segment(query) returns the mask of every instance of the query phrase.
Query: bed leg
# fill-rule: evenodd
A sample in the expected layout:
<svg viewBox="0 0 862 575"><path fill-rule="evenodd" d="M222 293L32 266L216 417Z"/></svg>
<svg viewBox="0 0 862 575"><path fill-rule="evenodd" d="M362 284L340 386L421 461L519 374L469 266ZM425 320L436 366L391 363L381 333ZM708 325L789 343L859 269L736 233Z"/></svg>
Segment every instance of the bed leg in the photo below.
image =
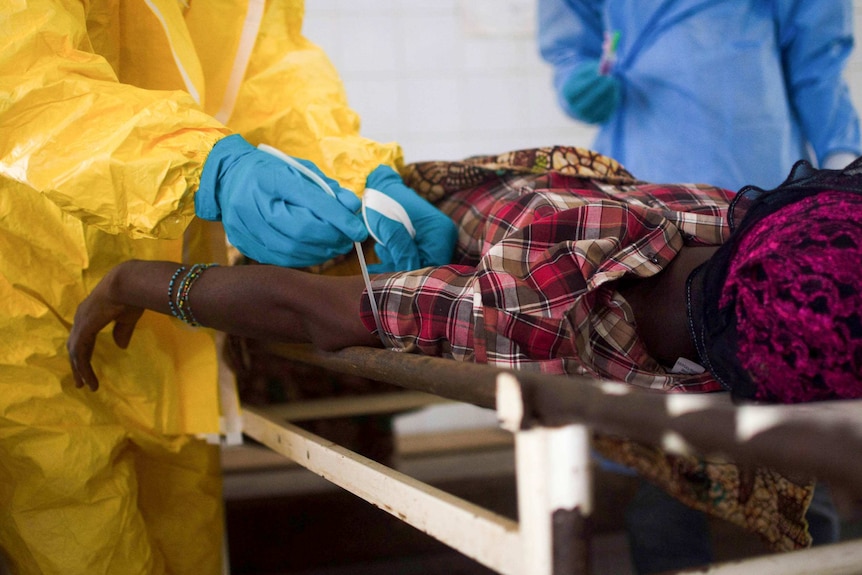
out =
<svg viewBox="0 0 862 575"><path fill-rule="evenodd" d="M585 574L589 572L589 544L585 530L585 518L591 513L592 497L592 483L590 453L590 432L586 425L574 424L553 428L540 427L521 429L523 417L523 405L517 380L512 375L500 375L497 384L498 413L502 426L515 433L516 466L520 538L523 561L521 573L533 575L560 575Z"/></svg>
<svg viewBox="0 0 862 575"><path fill-rule="evenodd" d="M587 428L582 425L570 425L560 428L538 428L516 432L516 463L519 521L524 561L524 573L553 575L586 574L589 570L588 542L584 528L585 517L589 514L591 501L591 481L589 465L589 437Z"/></svg>

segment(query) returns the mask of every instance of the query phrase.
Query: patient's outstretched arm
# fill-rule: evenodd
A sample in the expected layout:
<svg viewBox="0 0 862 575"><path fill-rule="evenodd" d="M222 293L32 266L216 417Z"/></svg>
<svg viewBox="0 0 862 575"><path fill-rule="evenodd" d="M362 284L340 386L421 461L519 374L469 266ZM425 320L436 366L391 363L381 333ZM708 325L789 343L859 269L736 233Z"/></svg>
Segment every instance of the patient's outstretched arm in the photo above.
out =
<svg viewBox="0 0 862 575"><path fill-rule="evenodd" d="M360 300L364 286L361 276L338 277L318 275L275 266L252 265L208 268L195 282L188 301L196 320L202 325L236 335L269 340L312 343L321 349L332 350L353 345L379 345L379 340L367 330L360 319ZM91 366L91 360L98 333L113 322L113 339L122 349L127 346L140 316L146 309L171 315L167 286L181 264L171 262L129 261L114 268L78 307L67 345L76 385L98 389L98 380Z"/></svg>

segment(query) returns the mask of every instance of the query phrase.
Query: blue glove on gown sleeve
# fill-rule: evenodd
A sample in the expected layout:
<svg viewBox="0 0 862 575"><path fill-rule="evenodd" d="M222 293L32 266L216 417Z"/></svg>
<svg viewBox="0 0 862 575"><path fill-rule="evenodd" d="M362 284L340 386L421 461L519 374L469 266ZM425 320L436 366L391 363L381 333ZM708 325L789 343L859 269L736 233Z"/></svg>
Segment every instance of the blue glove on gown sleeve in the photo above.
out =
<svg viewBox="0 0 862 575"><path fill-rule="evenodd" d="M599 61L592 60L577 65L561 88L561 95L567 110L571 116L581 121L593 124L600 124L609 120L620 104L621 93L619 80L612 75L600 75L599 70Z"/></svg>
<svg viewBox="0 0 862 575"><path fill-rule="evenodd" d="M357 214L361 204L354 193L339 186L337 182L326 177L310 161L298 160L330 185L337 197L332 197L310 178L281 159L254 147L238 135L231 135L217 142L204 164L200 187L195 196L196 215L203 219L222 222L228 239L241 253L259 262L291 267L302 267L318 264L351 250L355 241L364 241L368 235L365 225Z"/></svg>
<svg viewBox="0 0 862 575"><path fill-rule="evenodd" d="M369 271L377 273L412 270L430 266L437 266L450 263L457 239L457 227L448 217L404 184L400 175L388 166L379 166L367 177L363 211L369 232L378 243L374 249L381 263L369 266Z"/></svg>

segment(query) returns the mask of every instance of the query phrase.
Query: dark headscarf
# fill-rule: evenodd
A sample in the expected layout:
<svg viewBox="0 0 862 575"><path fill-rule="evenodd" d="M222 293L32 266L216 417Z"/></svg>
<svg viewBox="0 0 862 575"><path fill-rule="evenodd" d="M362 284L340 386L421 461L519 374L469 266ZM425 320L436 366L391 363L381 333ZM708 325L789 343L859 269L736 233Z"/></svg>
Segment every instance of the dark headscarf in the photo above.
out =
<svg viewBox="0 0 862 575"><path fill-rule="evenodd" d="M804 160L796 164L784 184L770 191L751 186L741 189L727 211L732 235L714 256L690 275L687 282L689 325L702 364L735 396L773 402L794 403L818 400L862 397L862 187L862 157L843 170L816 170Z"/></svg>

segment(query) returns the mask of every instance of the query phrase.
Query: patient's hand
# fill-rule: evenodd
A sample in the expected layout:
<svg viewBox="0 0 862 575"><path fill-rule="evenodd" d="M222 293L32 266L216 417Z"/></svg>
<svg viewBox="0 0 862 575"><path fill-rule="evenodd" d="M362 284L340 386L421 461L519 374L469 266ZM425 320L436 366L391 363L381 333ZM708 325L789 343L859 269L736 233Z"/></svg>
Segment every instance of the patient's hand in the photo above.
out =
<svg viewBox="0 0 862 575"><path fill-rule="evenodd" d="M360 306L364 284L361 276L326 276L270 265L226 266L210 270L194 283L194 310L198 324L239 336L278 341L312 343L325 350L334 350L353 345L379 345L379 339L366 329L360 317ZM113 322L113 339L119 347L126 349L144 309L168 315L173 313L165 293L173 278L186 268L175 262L130 260L114 267L78 307L67 345L76 386L98 390L99 383L91 364L98 333Z"/></svg>
<svg viewBox="0 0 862 575"><path fill-rule="evenodd" d="M74 379L77 388L87 386L95 392L100 385L90 363L99 332L113 322L113 339L119 347L125 349L128 345L136 325L144 310L140 307L131 306L117 302L111 295L119 270L115 268L99 283L93 291L78 307L67 344Z"/></svg>

